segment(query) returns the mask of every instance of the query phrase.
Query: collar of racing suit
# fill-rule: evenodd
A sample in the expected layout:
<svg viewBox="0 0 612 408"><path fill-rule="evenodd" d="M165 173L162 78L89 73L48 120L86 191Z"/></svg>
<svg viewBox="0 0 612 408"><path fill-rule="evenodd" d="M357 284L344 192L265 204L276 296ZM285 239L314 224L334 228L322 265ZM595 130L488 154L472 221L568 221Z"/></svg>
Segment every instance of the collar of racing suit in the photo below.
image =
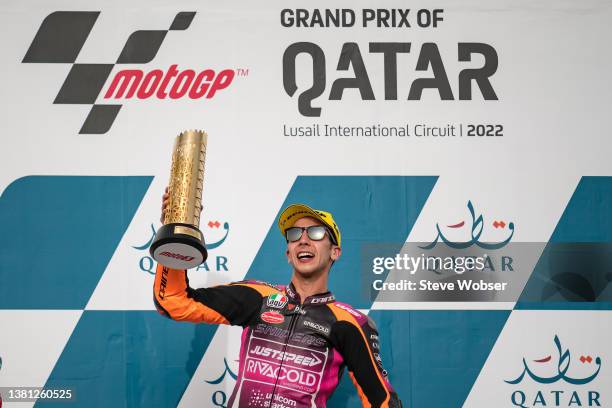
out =
<svg viewBox="0 0 612 408"><path fill-rule="evenodd" d="M313 295L308 297L302 302L301 299L294 286L293 283L289 283L285 288L285 293L289 299L291 303L307 305L308 304L326 304L335 301L335 296L329 291Z"/></svg>

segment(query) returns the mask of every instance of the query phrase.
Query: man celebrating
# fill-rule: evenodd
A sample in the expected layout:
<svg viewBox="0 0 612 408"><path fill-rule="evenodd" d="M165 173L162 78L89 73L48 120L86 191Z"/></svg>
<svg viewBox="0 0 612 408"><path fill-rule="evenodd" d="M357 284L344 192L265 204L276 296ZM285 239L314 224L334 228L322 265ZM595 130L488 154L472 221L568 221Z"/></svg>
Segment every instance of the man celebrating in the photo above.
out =
<svg viewBox="0 0 612 408"><path fill-rule="evenodd" d="M328 288L328 277L331 266L341 256L341 233L330 213L313 209L303 204L294 204L285 209L278 220L278 225L287 242L286 257L294 269L289 286L278 286L258 281L245 281L208 288L194 289L189 286L186 271L170 269L158 264L154 286L155 305L160 313L175 320L199 323L240 325L244 328L241 347L237 382L227 407L324 407L335 389L346 366L359 394L364 407L401 407L401 402L388 381L379 353L378 333L371 319L346 304L337 302ZM163 210L167 207L168 195L164 194Z"/></svg>

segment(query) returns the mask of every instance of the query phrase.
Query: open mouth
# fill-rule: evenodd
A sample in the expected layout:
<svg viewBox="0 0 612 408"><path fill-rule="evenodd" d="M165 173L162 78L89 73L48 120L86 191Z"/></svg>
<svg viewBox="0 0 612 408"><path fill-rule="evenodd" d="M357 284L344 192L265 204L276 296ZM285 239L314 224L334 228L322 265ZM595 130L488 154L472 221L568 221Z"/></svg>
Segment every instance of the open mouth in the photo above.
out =
<svg viewBox="0 0 612 408"><path fill-rule="evenodd" d="M304 251L300 251L302 252L298 252L297 256L298 260L303 261L308 261L313 258L314 258L314 254L312 252Z"/></svg>

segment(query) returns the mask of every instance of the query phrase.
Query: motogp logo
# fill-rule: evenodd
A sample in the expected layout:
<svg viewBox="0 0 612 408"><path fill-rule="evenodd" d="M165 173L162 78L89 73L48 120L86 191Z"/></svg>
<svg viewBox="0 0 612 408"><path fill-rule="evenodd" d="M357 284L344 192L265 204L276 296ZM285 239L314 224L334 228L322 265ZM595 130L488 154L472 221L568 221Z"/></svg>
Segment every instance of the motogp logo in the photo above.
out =
<svg viewBox="0 0 612 408"><path fill-rule="evenodd" d="M105 93L102 91L115 66L142 64L149 63L155 58L169 32L188 30L197 12L179 12L167 29L134 31L126 41L121 52L114 63L78 63L77 59L101 11L57 11L47 16L42 23L23 59L22 63L59 63L72 64L69 72L52 104L66 104L91 105L91 109L80 130L79 134L103 134L109 131L122 107L115 100L125 98L147 99L151 97L173 100L185 97L192 99L212 99L217 92L230 87L236 73L242 76L248 75L248 69L223 69L218 72L209 68L201 70L179 69L177 64L172 64L168 69L154 69L146 73L138 69L122 69L116 73ZM110 99L114 103L103 103Z"/></svg>

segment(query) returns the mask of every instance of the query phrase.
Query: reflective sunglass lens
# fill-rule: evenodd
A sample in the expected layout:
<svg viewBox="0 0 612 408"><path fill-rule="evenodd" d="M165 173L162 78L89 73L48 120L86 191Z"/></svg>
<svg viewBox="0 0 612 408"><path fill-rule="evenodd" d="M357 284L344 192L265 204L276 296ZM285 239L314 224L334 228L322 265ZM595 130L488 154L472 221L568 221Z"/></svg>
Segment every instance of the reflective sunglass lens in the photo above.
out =
<svg viewBox="0 0 612 408"><path fill-rule="evenodd" d="M311 226L306 228L296 227L291 227L285 231L287 241L292 242L298 241L301 237L304 230L306 230L308 235L309 239L317 241L322 240L324 237L327 229L323 226Z"/></svg>
<svg viewBox="0 0 612 408"><path fill-rule="evenodd" d="M293 227L286 230L286 237L289 242L293 242L299 240L302 234L302 228Z"/></svg>
<svg viewBox="0 0 612 408"><path fill-rule="evenodd" d="M315 241L321 240L324 238L326 230L323 226L312 226L307 228L308 236L311 240L317 240Z"/></svg>

